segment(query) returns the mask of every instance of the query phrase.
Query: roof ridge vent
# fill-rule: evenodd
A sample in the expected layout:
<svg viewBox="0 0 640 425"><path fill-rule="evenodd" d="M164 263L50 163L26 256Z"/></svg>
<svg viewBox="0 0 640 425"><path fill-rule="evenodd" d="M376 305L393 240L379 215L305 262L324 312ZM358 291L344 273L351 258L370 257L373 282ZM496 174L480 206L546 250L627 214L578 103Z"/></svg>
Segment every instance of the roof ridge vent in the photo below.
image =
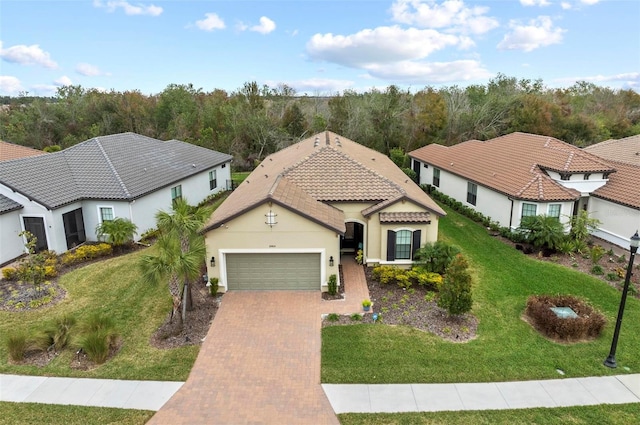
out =
<svg viewBox="0 0 640 425"><path fill-rule="evenodd" d="M314 147L318 147L319 145L319 137L316 137L314 143Z"/></svg>
<svg viewBox="0 0 640 425"><path fill-rule="evenodd" d="M336 135L335 142L336 146L341 147L342 147L342 145L339 137L337 136Z"/></svg>

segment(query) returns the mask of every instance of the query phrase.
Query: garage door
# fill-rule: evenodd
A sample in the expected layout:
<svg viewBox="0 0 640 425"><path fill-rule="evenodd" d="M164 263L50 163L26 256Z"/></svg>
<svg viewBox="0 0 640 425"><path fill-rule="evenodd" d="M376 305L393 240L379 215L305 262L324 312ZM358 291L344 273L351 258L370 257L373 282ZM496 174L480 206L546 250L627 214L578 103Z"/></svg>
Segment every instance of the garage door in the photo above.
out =
<svg viewBox="0 0 640 425"><path fill-rule="evenodd" d="M228 289L235 290L320 290L320 253L270 253L244 254L226 254L226 265L228 285Z"/></svg>

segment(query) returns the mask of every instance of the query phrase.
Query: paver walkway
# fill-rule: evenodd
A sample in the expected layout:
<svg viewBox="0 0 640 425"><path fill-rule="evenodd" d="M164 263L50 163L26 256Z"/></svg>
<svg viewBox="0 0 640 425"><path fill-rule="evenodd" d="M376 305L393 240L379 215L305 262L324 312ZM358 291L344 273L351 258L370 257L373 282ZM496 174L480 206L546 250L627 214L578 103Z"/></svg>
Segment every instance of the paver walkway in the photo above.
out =
<svg viewBox="0 0 640 425"><path fill-rule="evenodd" d="M350 313L361 310L361 300L369 296L361 267L348 260L342 270L349 285L344 301L323 301L317 291L230 291L225 295L188 379L185 384L151 420L149 424L236 424L241 423L264 424L335 424L339 423L320 383L321 325L321 314L329 312ZM358 266L362 276L357 276Z"/></svg>

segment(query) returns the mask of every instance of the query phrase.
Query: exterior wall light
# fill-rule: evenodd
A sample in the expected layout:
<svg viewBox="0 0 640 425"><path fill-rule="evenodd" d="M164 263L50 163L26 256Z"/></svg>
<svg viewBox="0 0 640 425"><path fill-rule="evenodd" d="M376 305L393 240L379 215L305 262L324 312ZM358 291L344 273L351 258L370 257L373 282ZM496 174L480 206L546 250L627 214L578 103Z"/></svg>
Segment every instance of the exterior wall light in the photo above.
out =
<svg viewBox="0 0 640 425"><path fill-rule="evenodd" d="M334 260L333 256L330 256L329 262L329 266L332 267L334 266Z"/></svg>
<svg viewBox="0 0 640 425"><path fill-rule="evenodd" d="M212 256L210 260L210 263L211 267L215 267L215 257Z"/></svg>

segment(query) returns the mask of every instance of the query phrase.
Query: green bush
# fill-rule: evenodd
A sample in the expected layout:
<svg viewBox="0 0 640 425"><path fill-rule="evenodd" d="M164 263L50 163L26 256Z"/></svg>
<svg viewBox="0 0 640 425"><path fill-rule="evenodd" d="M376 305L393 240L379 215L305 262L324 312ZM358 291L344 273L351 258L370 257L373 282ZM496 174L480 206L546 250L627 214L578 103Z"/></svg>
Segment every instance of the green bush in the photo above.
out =
<svg viewBox="0 0 640 425"><path fill-rule="evenodd" d="M426 271L440 274L444 274L447 267L456 256L461 252L460 248L445 241L428 242L422 247L416 251L414 258L415 258L415 264Z"/></svg>
<svg viewBox="0 0 640 425"><path fill-rule="evenodd" d="M361 321L363 316L358 313L353 313L350 317L351 321Z"/></svg>
<svg viewBox="0 0 640 425"><path fill-rule="evenodd" d="M338 290L337 285L337 278L336 274L332 274L329 276L328 285L328 293L331 295L336 295Z"/></svg>
<svg viewBox="0 0 640 425"><path fill-rule="evenodd" d="M520 228L525 235L527 242L539 248L544 248L553 250L564 241L564 225L555 217L544 215L531 216L523 217L521 223Z"/></svg>
<svg viewBox="0 0 640 425"><path fill-rule="evenodd" d="M598 263L602 258L604 255L606 251L605 250L602 246L598 245L594 245L590 250L590 256L591 260L594 265Z"/></svg>
<svg viewBox="0 0 640 425"><path fill-rule="evenodd" d="M219 289L218 282L219 284L219 279L217 278L213 277L209 279L209 289L211 296L216 297Z"/></svg>
<svg viewBox="0 0 640 425"><path fill-rule="evenodd" d="M600 265L596 264L591 269L591 273L595 275L603 275L604 273L603 269Z"/></svg>
<svg viewBox="0 0 640 425"><path fill-rule="evenodd" d="M620 278L617 273L613 272L611 272L606 275L608 276L606 276L609 281L616 281L620 280Z"/></svg>
<svg viewBox="0 0 640 425"><path fill-rule="evenodd" d="M75 317L68 315L64 315L53 319L45 325L44 334L46 337L48 342L47 346L53 346L57 352L66 347L69 343L71 338L71 331L76 323Z"/></svg>
<svg viewBox="0 0 640 425"><path fill-rule="evenodd" d="M116 247L118 247L132 243L135 235L137 232L137 226L129 220L125 218L118 217L112 220L105 220L96 227L96 233L99 239L100 240L105 239L110 244Z"/></svg>
<svg viewBox="0 0 640 425"><path fill-rule="evenodd" d="M93 313L84 320L80 326L80 335L77 340L77 344L87 355L90 360L97 364L101 364L105 362L108 357L111 347L117 342L118 334L116 333L113 319L103 314L97 313Z"/></svg>
<svg viewBox="0 0 640 425"><path fill-rule="evenodd" d="M472 296L471 289L472 279L468 269L468 264L465 258L459 253L447 268L438 300L438 306L447 310L450 315L461 315L471 310L472 304Z"/></svg>
<svg viewBox="0 0 640 425"><path fill-rule="evenodd" d="M340 316L336 313L331 313L327 315L327 320L331 322L335 322L339 320Z"/></svg>

